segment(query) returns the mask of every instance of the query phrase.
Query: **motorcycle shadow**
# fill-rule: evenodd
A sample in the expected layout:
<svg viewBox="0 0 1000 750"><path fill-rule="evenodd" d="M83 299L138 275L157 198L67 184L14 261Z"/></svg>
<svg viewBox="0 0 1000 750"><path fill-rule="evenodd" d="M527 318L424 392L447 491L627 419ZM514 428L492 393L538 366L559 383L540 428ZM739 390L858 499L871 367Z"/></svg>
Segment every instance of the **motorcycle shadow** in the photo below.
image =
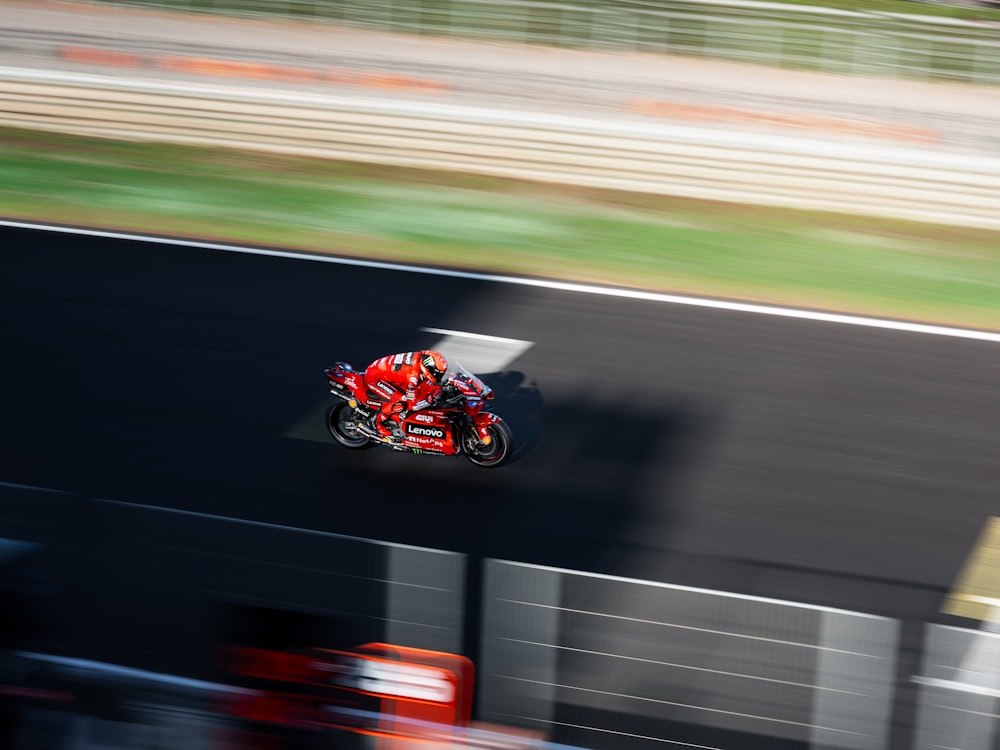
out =
<svg viewBox="0 0 1000 750"><path fill-rule="evenodd" d="M514 440L514 447L508 463L516 462L531 452L537 444L541 434L541 417L544 401L536 384L532 381L528 381L524 373L516 371L503 371L491 373L475 373L479 378L494 391L494 398L489 409L502 418L511 429Z"/></svg>

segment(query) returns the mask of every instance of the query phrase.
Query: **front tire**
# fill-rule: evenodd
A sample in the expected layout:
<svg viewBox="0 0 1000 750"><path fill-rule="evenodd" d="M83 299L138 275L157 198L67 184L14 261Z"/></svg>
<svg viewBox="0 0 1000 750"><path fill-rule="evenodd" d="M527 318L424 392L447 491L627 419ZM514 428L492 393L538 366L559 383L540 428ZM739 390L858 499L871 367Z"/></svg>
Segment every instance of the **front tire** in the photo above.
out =
<svg viewBox="0 0 1000 750"><path fill-rule="evenodd" d="M347 403L342 402L332 406L327 415L327 427L330 434L338 443L344 447L355 450L368 448L375 444L357 429L358 415Z"/></svg>
<svg viewBox="0 0 1000 750"><path fill-rule="evenodd" d="M474 428L467 428L463 431L462 438L463 453L469 461L478 466L485 468L497 468L507 461L512 451L513 445L512 433L505 423L498 421L489 425L488 430L491 440L488 446L482 445Z"/></svg>

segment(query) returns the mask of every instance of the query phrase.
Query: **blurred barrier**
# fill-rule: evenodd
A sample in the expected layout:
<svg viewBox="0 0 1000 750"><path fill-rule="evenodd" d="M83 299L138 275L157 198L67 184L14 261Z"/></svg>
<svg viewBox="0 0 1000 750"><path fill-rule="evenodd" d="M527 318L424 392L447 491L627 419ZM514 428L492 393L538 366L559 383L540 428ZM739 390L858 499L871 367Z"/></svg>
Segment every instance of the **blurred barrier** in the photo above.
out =
<svg viewBox="0 0 1000 750"><path fill-rule="evenodd" d="M925 635L923 675L915 680L920 684L918 728L914 750L933 750L937 748L960 748L964 750L992 750L997 747L998 723L998 700L1000 696L1000 634L996 622L986 622L980 630L974 630L929 624Z"/></svg>
<svg viewBox="0 0 1000 750"><path fill-rule="evenodd" d="M30 652L15 652L9 660L32 673L44 670L45 678L73 691L69 696L71 700L101 691L117 709L95 713L82 699L64 711L56 733L44 728L53 720L36 709L23 711L23 728L17 740L3 746L7 750L34 750L42 746L46 735L53 738L50 746L66 750L136 750L143 748L166 750L274 750L292 747L364 748L368 750L458 750L463 747L487 750L579 750L546 741L541 733L464 720L459 726L410 717L390 700L381 706L385 711L364 710L327 695L323 701L315 690L312 697L319 708L312 717L304 708L274 714L270 721L249 722L236 719L225 707L235 700L268 700L272 711L291 694L268 694L222 682L197 681L169 674L147 672L113 664ZM262 737L260 730L267 723L273 728L279 723L305 731L272 732L269 742L247 742L246 735ZM390 732L378 732L375 740L370 729L392 727ZM282 741L293 738L312 740L291 745ZM366 728L367 741L360 738L358 728Z"/></svg>
<svg viewBox="0 0 1000 750"><path fill-rule="evenodd" d="M437 104L344 98L316 94L296 93L9 68L0 68L0 124L97 136L254 149L356 161L471 172L513 178L734 202L883 216L1000 229L1000 159L848 142L835 143L669 124L603 121Z"/></svg>
<svg viewBox="0 0 1000 750"><path fill-rule="evenodd" d="M188 580L193 594L209 594L222 601L256 603L285 610L347 616L369 623L373 637L397 644L456 653L461 651L464 604L465 557L461 554L227 517L96 499L91 505L92 543L102 550L100 567L91 572L98 580L110 581L120 577L143 580L147 594L158 591L178 593L178 582ZM155 609L130 616L136 632L142 632L144 619L162 617ZM294 588L285 584L289 569L296 580ZM256 550L252 558L245 557L248 549Z"/></svg>
<svg viewBox="0 0 1000 750"><path fill-rule="evenodd" d="M858 135L923 144L934 144L942 141L942 133L935 128L909 125L885 121L852 119L844 117L833 117L802 112L771 112L726 106L690 104L680 102L637 98L626 102L626 109L634 113L688 121L707 122L742 123L753 125L771 125L790 128L823 131L848 135Z"/></svg>
<svg viewBox="0 0 1000 750"><path fill-rule="evenodd" d="M925 80L938 79L987 84L1000 82L1000 48L994 23L885 12L855 12L836 8L745 0L664 0L654 3L637 0L600 0L584 3L526 0L285 0L101 0L97 3L197 12L296 20L307 23L324 22L426 35L445 35L532 44L593 49L615 49L721 58L796 69L814 69L849 75L868 75Z"/></svg>
<svg viewBox="0 0 1000 750"><path fill-rule="evenodd" d="M409 665L463 664L464 634L479 642L476 715L496 725L453 729L427 725L451 747L554 748L544 737L595 750L641 750L671 746L781 750L881 750L889 746L891 710L907 692L897 690L898 620L792 602L497 560L485 560L480 619L466 612L464 555L243 519L89 498L79 494L0 483L0 675L0 698L23 710L23 736L42 735L56 710L60 733L68 736L113 721L121 741L102 748L139 747L137 736L187 737L185 747L201 747L212 725L226 722L218 698L277 688L271 683L242 684L238 676L268 677L263 665L276 666L279 684L294 677L285 659L252 662L253 670L208 663L210 652L190 645L221 634L209 613L210 603L231 602L340 616L394 643L355 647L350 656L367 653L381 664L392 650ZM991 750L995 744L1000 683L1000 626L988 620L979 631L929 624L924 647L915 749ZM402 672L364 669L343 674L366 682L343 683L368 692L380 681L422 701L441 681L397 680ZM339 636L325 624L308 642L312 647ZM425 718L392 713L411 733ZM403 644L452 652L420 656ZM433 748L422 728L420 742L396 746ZM0 746L17 749L42 745L5 744L0 725ZM337 710L370 711L363 706L342 706ZM471 683L471 664L460 679Z"/></svg>
<svg viewBox="0 0 1000 750"><path fill-rule="evenodd" d="M40 572L35 575L39 612L9 641L18 647L40 652L68 639L66 633L54 632L46 639L36 623L55 620L73 625L71 640L75 655L103 661L130 663L152 670L185 670L194 675L213 674L219 665L207 663L219 641L234 637L300 640L334 649L372 640L451 653L463 652L466 557L461 554L198 512L87 498L75 493L0 485L0 521L9 537L38 547L41 571L69 582L66 588L53 591ZM291 612L315 619L314 623L263 617L268 612ZM113 620L105 617L105 610L117 612ZM166 665L162 653L174 650ZM0 639L6 622L0 617Z"/></svg>
<svg viewBox="0 0 1000 750"><path fill-rule="evenodd" d="M572 743L596 749L657 747L665 736L678 745L709 742L713 747L758 747L746 738L757 734L762 740L761 747L878 750L887 746L894 689L898 623L886 618L796 603L501 561L487 562L481 659L480 708L483 718L558 733Z"/></svg>
<svg viewBox="0 0 1000 750"><path fill-rule="evenodd" d="M55 56L66 62L123 69L163 70L190 75L315 85L332 84L417 94L449 95L453 85L437 80L383 72L357 71L342 68L308 67L212 57L168 54L139 54L98 47L61 45L55 48ZM789 109L770 111L758 105L752 108L715 104L705 104L632 96L616 102L611 111L622 110L629 113L689 122L721 123L785 128L928 145L942 145L954 139L950 131L947 137L938 124L917 125L884 119L870 112L855 116L846 115L832 116Z"/></svg>
<svg viewBox="0 0 1000 750"><path fill-rule="evenodd" d="M68 62L122 68L144 68L215 77L297 83L332 83L378 89L436 94L447 93L449 86L441 81L391 73L328 68L317 69L291 65L200 56L167 54L139 54L96 47L63 45L56 48L55 56Z"/></svg>

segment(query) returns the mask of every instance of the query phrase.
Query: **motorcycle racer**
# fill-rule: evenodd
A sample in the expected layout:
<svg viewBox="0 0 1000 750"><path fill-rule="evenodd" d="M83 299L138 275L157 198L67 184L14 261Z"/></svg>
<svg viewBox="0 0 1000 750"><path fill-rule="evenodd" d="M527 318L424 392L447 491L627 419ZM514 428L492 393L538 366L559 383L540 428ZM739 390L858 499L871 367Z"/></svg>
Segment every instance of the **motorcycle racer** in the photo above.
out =
<svg viewBox="0 0 1000 750"><path fill-rule="evenodd" d="M438 351L424 350L385 356L371 363L364 372L364 380L370 392L382 401L380 414L375 419L375 426L380 436L402 439L402 421L409 414L432 405L439 396L448 364L444 356Z"/></svg>

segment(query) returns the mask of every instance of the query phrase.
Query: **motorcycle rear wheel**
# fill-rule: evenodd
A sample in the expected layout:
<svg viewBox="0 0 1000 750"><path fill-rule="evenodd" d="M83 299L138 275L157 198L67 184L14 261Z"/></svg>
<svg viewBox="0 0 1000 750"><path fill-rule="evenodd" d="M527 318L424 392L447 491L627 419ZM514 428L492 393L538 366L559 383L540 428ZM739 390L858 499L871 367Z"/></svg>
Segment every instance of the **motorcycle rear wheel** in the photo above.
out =
<svg viewBox="0 0 1000 750"><path fill-rule="evenodd" d="M340 445L347 448L357 450L371 447L375 444L365 435L357 429L358 415L347 403L341 402L331 407L327 414L327 427L330 434Z"/></svg>
<svg viewBox="0 0 1000 750"><path fill-rule="evenodd" d="M462 446L465 457L475 465L485 468L497 468L507 461L512 451L513 445L512 433L504 422L494 422L487 428L492 441L486 447L480 443L475 430L471 429L464 430L462 436Z"/></svg>

